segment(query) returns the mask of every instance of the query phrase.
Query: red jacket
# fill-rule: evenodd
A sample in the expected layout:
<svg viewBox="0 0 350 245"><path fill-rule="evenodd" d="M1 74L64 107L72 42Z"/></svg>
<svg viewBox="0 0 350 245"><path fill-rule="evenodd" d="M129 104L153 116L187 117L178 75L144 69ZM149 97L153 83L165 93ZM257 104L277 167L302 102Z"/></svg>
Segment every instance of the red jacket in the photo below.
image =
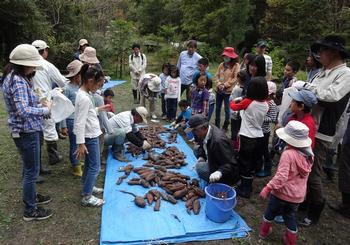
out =
<svg viewBox="0 0 350 245"><path fill-rule="evenodd" d="M288 121L294 120L299 121L305 124L309 129L309 137L312 141L312 143L311 148L314 149L315 143L316 128L316 124L313 117L312 117L311 113L306 113L302 119L297 119L297 118L296 114L294 114L290 117Z"/></svg>

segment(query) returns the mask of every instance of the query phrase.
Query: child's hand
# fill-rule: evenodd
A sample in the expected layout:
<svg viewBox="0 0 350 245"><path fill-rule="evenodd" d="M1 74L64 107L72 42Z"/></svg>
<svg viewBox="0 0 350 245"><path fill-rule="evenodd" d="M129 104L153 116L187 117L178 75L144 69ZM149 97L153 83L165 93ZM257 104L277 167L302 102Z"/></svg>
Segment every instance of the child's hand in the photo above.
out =
<svg viewBox="0 0 350 245"><path fill-rule="evenodd" d="M109 104L105 105L102 106L98 107L97 108L98 112L105 111L109 111L111 109L111 105Z"/></svg>
<svg viewBox="0 0 350 245"><path fill-rule="evenodd" d="M62 132L60 133L66 136L68 136L68 129L66 128L61 128L60 132Z"/></svg>
<svg viewBox="0 0 350 245"><path fill-rule="evenodd" d="M260 195L259 195L261 199L265 200L265 198L266 200L271 190L269 187L265 186L260 193Z"/></svg>
<svg viewBox="0 0 350 245"><path fill-rule="evenodd" d="M90 154L89 153L85 145L86 144L78 144L78 148L77 149L74 153L76 155L76 159L79 159L86 154Z"/></svg>

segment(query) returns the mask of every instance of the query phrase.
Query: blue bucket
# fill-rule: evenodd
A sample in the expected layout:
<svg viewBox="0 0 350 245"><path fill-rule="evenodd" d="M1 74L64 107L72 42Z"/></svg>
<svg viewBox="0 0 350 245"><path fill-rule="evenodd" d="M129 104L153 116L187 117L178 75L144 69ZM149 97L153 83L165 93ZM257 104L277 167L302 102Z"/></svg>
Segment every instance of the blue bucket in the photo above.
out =
<svg viewBox="0 0 350 245"><path fill-rule="evenodd" d="M205 187L206 199L206 209L205 209L207 217L214 222L219 223L223 223L230 219L232 214L233 209L236 205L236 194L235 190L231 187L225 184L219 183L214 183ZM223 192L227 193L227 198L219 198L214 195L218 192Z"/></svg>

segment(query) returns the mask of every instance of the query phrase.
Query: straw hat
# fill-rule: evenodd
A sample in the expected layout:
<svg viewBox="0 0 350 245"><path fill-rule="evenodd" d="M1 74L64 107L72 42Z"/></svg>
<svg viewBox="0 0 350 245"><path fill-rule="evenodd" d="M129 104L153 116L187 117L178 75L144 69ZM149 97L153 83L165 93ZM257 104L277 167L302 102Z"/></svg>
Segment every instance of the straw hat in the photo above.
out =
<svg viewBox="0 0 350 245"><path fill-rule="evenodd" d="M85 62L91 64L95 64L100 63L96 56L96 49L92 47L86 47L83 53L79 55L79 59L83 62Z"/></svg>
<svg viewBox="0 0 350 245"><path fill-rule="evenodd" d="M40 61L41 57L37 49L33 46L29 44L20 44L12 50L9 57L10 61L10 63L24 66L33 67L40 67L41 65Z"/></svg>
<svg viewBox="0 0 350 245"><path fill-rule="evenodd" d="M139 115L140 115L143 120L143 122L147 124L147 119L146 119L148 115L148 112L146 108L142 106L138 106L140 107L136 107L135 109Z"/></svg>
<svg viewBox="0 0 350 245"><path fill-rule="evenodd" d="M312 140L308 137L309 131L309 129L305 124L298 121L292 120L283 128L276 129L276 133L279 138L283 140L290 145L295 147L298 148L303 148L311 146L312 142Z"/></svg>
<svg viewBox="0 0 350 245"><path fill-rule="evenodd" d="M36 41L32 42L32 44L36 49L40 51L41 50L48 48L50 48L45 41L41 40L34 40Z"/></svg>
<svg viewBox="0 0 350 245"><path fill-rule="evenodd" d="M79 73L83 64L82 62L78 60L75 60L71 62L67 65L66 69L69 73L66 75L64 76L68 78L69 78L73 77Z"/></svg>

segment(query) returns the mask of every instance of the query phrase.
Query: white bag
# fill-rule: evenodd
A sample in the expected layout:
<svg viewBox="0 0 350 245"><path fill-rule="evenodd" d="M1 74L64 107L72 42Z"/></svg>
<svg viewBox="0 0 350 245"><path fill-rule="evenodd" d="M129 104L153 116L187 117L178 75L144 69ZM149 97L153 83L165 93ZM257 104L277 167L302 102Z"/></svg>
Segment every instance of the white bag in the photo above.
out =
<svg viewBox="0 0 350 245"><path fill-rule="evenodd" d="M74 111L74 107L72 103L66 96L62 94L61 89L53 89L50 94L52 99L51 112L51 119L52 119L57 123L62 121L69 117Z"/></svg>

